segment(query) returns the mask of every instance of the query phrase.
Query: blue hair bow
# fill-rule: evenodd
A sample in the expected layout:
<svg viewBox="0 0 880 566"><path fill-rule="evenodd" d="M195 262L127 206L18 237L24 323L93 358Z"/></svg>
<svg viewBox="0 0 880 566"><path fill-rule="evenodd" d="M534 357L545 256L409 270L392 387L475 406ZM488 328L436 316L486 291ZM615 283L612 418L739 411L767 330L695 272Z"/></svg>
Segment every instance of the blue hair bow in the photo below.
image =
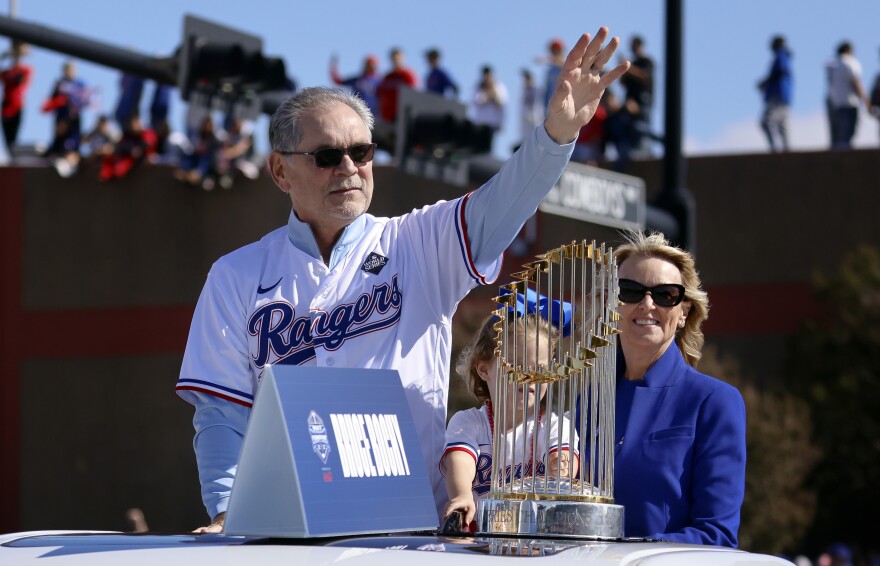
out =
<svg viewBox="0 0 880 566"><path fill-rule="evenodd" d="M512 315L519 317L529 314L535 314L539 312L542 317L560 330L563 337L569 336L572 329L572 316L574 308L571 303L558 300L551 300L547 297L539 294L530 288L526 288L525 294L521 293L516 294L517 305L507 305L508 317ZM503 287L499 291L499 297L510 296L513 292Z"/></svg>

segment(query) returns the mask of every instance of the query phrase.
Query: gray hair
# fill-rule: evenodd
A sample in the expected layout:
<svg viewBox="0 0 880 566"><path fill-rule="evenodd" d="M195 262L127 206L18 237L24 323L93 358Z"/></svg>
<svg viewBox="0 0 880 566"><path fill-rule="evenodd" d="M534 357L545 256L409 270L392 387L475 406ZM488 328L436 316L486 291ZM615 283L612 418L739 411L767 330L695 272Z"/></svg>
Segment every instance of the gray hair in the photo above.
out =
<svg viewBox="0 0 880 566"><path fill-rule="evenodd" d="M343 104L348 106L360 116L368 130L372 131L374 123L374 116L364 101L359 96L340 89L321 87L306 88L287 98L276 110L271 117L269 129L269 140L272 151L291 151L297 147L303 136L303 132L300 126L300 121L305 114L314 111L327 111L337 104Z"/></svg>

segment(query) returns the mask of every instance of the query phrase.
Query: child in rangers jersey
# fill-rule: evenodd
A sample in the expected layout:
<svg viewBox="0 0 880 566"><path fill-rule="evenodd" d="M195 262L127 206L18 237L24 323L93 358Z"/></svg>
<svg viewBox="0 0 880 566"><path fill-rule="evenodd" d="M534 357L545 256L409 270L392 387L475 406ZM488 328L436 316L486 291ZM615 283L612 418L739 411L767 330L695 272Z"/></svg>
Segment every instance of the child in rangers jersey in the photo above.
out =
<svg viewBox="0 0 880 566"><path fill-rule="evenodd" d="M465 524L470 524L476 512L475 500L487 496L491 488L494 434L493 409L502 410L496 399L496 380L508 378L499 371L499 358L495 356L497 333L494 327L499 318L491 314L484 322L470 345L462 352L455 369L464 378L482 406L457 412L450 420L447 427L445 450L440 462L440 468L445 477L450 500L444 511L444 519L457 510L463 511ZM567 418L545 413L544 400L548 384L509 384L506 398L507 415L517 415L508 422L516 425L505 431L506 480L548 475L569 477L569 464L573 466L572 475L578 470L577 437ZM508 335L527 336L518 361L524 366L539 364L546 367L548 362L548 340L555 347L560 332L541 316L533 312L522 317L522 310L532 310L520 304L520 315L514 311L509 327L518 327ZM570 458L570 445L575 447L574 459ZM534 418L536 403L539 417ZM548 461L541 461L546 452ZM549 436L544 429L549 426Z"/></svg>

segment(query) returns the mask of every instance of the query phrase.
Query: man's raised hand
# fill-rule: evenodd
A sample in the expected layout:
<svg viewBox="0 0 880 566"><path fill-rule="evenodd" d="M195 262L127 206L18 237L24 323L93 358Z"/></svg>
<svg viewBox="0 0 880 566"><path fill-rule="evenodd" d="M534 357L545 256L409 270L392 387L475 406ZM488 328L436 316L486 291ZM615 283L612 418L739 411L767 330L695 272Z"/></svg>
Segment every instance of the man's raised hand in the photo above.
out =
<svg viewBox="0 0 880 566"><path fill-rule="evenodd" d="M627 72L630 66L629 61L624 61L606 73L601 72L620 44L619 38L615 37L605 44L608 34L608 29L602 26L592 40L589 34L583 34L569 53L557 80L556 89L549 103L544 124L546 131L555 142L562 144L569 143L575 140L580 129L590 121L595 113L605 89Z"/></svg>

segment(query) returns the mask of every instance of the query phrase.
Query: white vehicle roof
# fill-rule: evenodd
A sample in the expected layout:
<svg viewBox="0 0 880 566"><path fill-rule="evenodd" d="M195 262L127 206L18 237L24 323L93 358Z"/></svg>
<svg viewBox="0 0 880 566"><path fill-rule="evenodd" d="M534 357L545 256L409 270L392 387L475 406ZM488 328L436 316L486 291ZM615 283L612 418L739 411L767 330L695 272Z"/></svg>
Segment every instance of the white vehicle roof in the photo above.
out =
<svg viewBox="0 0 880 566"><path fill-rule="evenodd" d="M41 531L0 535L0 563L7 566L47 563L43 559L50 558L52 566L122 564L128 565L201 566L280 564L321 566L345 562L354 566L408 566L415 563L428 566L504 565L499 560L532 557L546 564L667 566L714 565L791 565L788 561L775 557L719 547L643 541L626 541L614 542L482 537L470 538L437 536L430 533L326 539L271 539L256 537L240 537L218 534L197 535L135 534L98 532Z"/></svg>

